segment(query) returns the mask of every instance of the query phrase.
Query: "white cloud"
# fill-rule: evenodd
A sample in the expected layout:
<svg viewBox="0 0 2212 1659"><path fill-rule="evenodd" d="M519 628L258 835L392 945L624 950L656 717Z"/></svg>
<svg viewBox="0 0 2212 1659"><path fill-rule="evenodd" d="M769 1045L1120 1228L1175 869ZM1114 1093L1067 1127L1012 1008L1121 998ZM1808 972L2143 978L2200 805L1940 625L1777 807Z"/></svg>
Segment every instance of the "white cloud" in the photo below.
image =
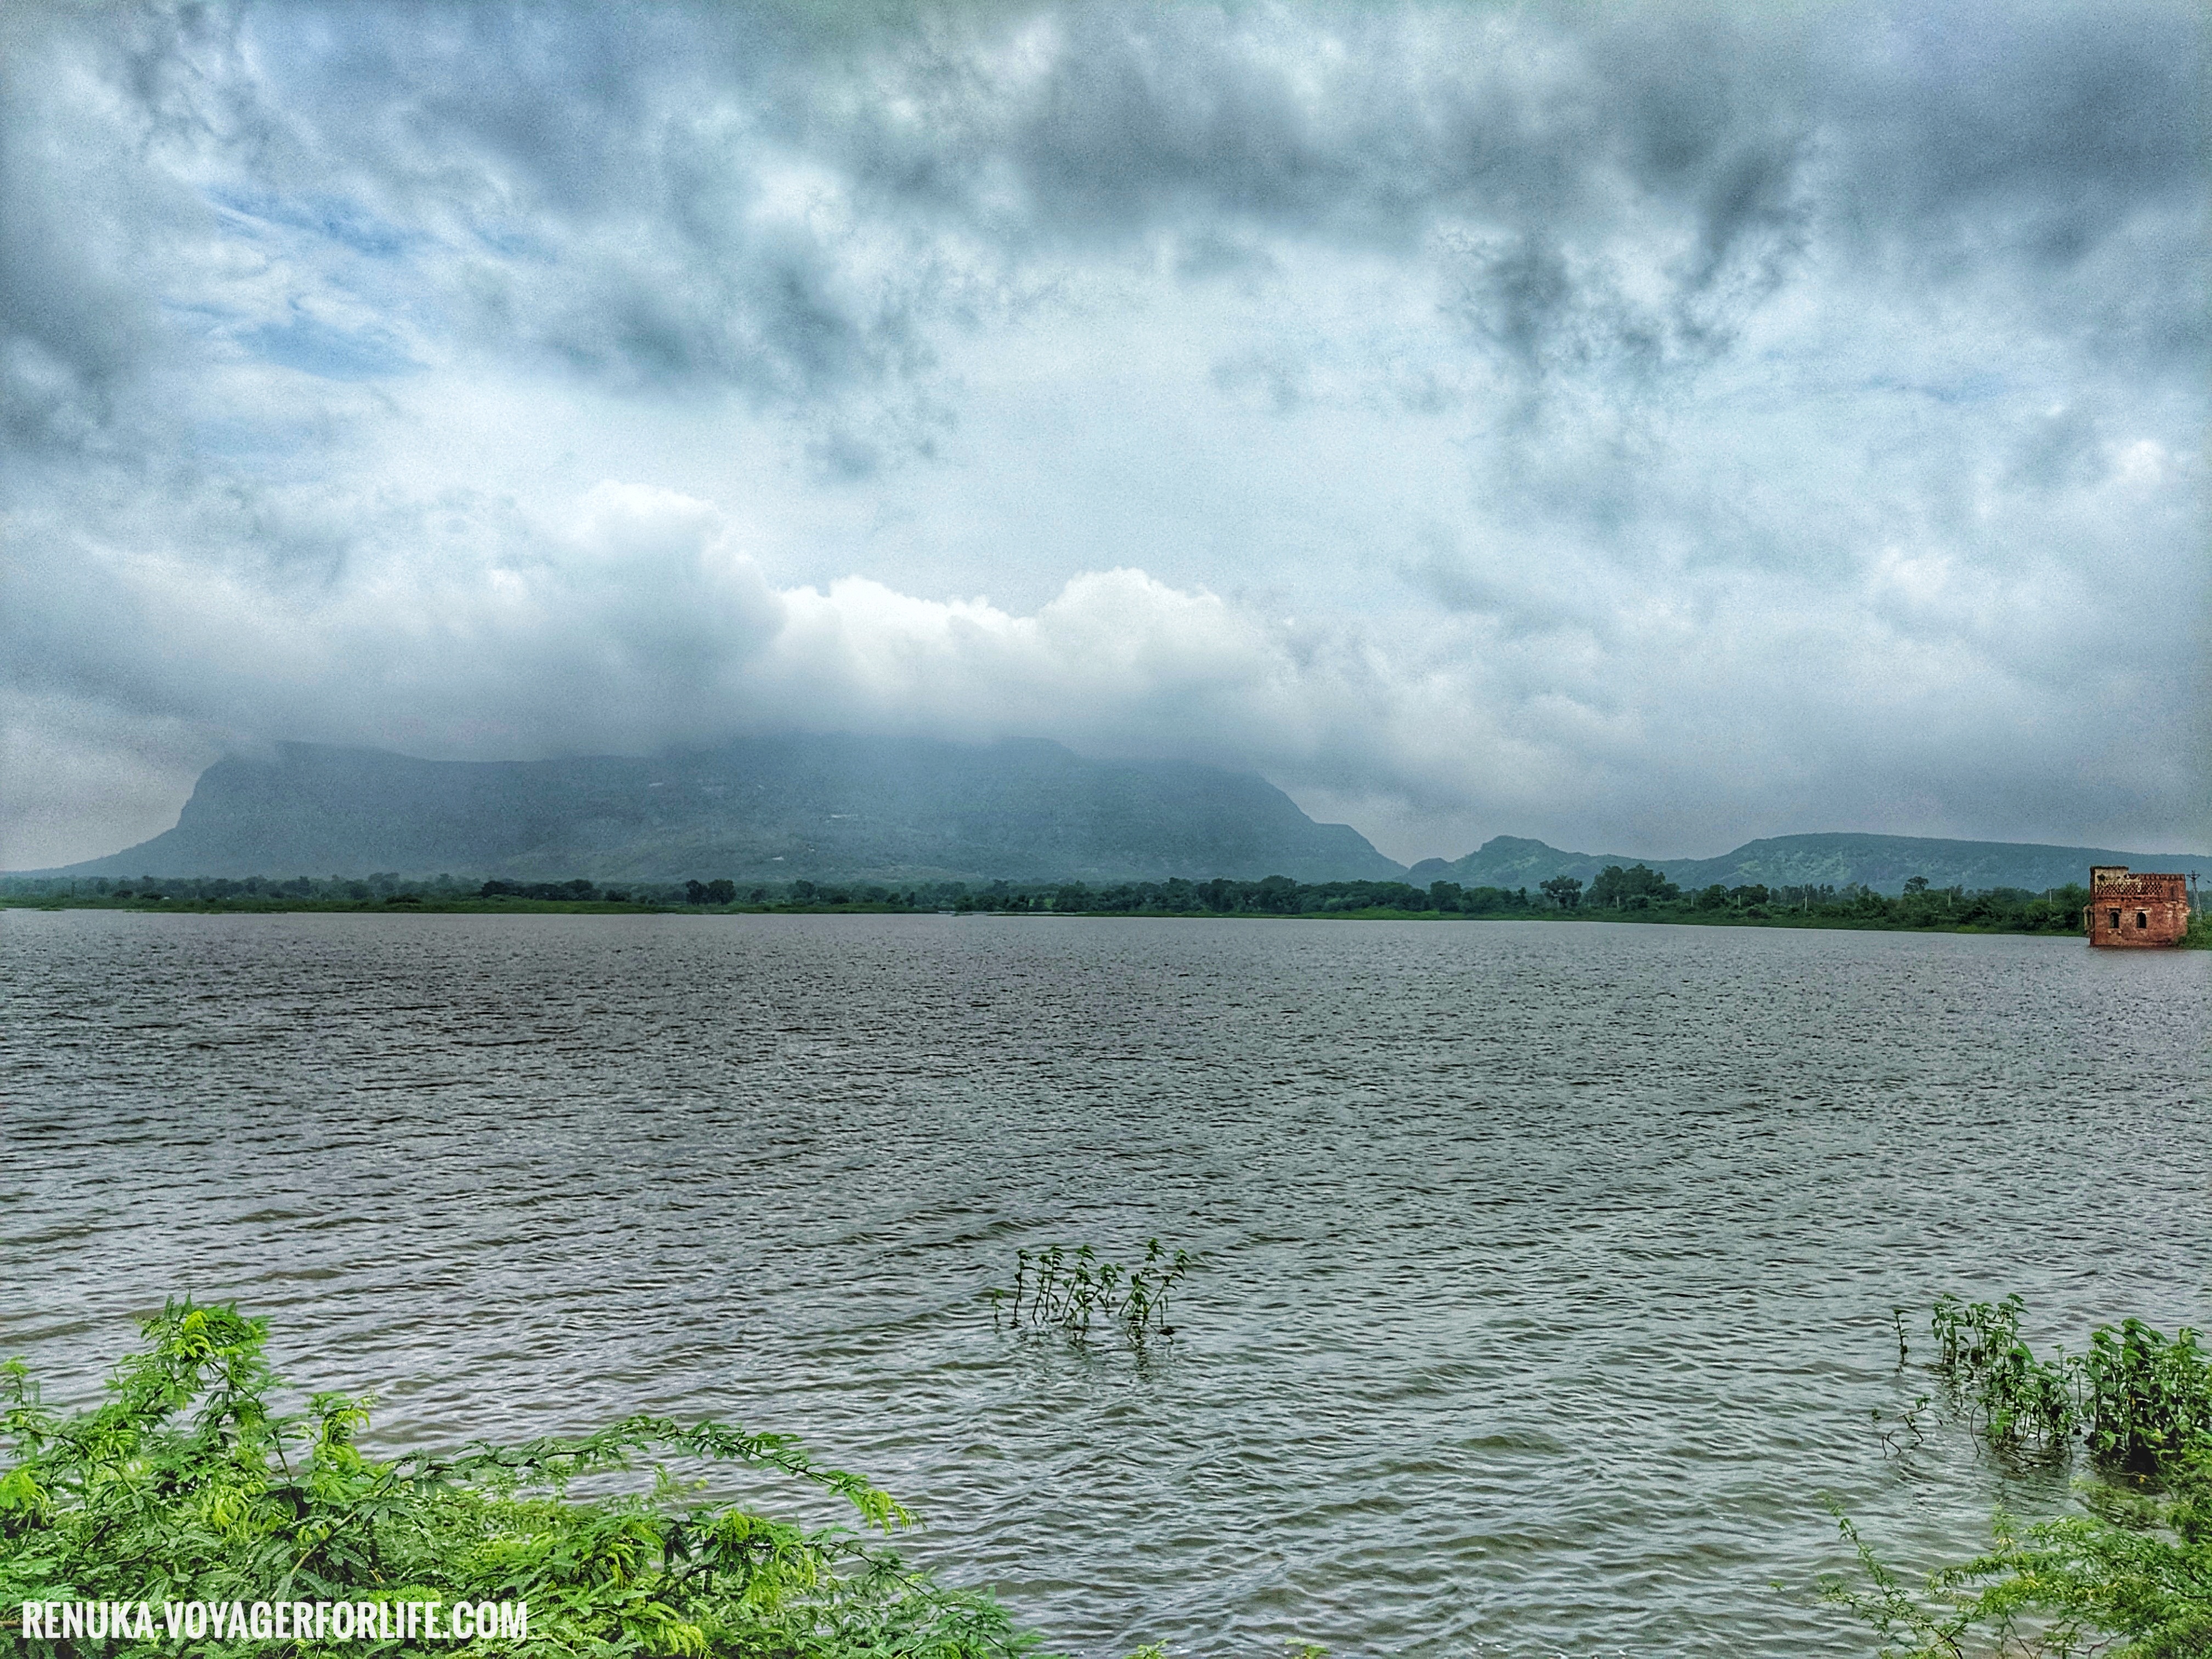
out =
<svg viewBox="0 0 2212 1659"><path fill-rule="evenodd" d="M653 747L790 726L1054 737L1085 748L1248 763L1417 856L1506 830L1650 852L1709 851L1748 834L1836 826L2138 842L2191 840L2206 802L2203 101L2188 8L2047 7L1984 35L1866 12L1272 8L1224 13L1071 4L811 37L739 8L542 9L520 41L511 14L351 9L15 13L3 205L39 233L0 246L0 417L6 421L9 845L101 853L143 831L148 801L223 745L297 737L478 756Z"/></svg>

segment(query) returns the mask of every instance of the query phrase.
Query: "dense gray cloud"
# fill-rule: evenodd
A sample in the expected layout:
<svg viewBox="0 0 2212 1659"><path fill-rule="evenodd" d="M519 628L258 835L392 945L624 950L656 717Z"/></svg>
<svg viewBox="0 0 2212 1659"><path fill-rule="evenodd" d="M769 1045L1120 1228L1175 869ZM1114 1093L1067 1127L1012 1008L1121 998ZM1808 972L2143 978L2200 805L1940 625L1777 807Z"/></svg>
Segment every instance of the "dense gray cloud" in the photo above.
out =
<svg viewBox="0 0 2212 1659"><path fill-rule="evenodd" d="M483 757L659 746L789 727L1051 735L1095 752L1181 754L1254 767L1403 856L1456 853L1499 830L1656 853L1710 853L1747 835L1832 827L2153 844L2202 842L2207 798L2205 25L2186 4L1723 9L1003 6L830 21L802 7L191 5L11 10L0 159L0 434L6 445L4 866L95 854L163 827L197 767L227 748L295 737Z"/></svg>

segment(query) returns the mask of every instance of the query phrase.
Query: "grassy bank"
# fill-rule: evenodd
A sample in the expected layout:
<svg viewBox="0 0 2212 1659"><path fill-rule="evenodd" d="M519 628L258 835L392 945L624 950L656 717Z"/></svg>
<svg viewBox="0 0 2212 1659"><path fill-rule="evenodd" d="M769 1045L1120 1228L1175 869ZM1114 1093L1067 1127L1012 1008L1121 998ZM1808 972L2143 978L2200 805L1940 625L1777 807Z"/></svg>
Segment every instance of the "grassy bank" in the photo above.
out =
<svg viewBox="0 0 2212 1659"><path fill-rule="evenodd" d="M84 909L149 911L176 914L556 914L614 915L668 914L688 907L629 902L511 899L430 896L398 902L320 897L284 898L252 896L206 898L164 893L155 895L70 896L0 895L0 908L42 910Z"/></svg>

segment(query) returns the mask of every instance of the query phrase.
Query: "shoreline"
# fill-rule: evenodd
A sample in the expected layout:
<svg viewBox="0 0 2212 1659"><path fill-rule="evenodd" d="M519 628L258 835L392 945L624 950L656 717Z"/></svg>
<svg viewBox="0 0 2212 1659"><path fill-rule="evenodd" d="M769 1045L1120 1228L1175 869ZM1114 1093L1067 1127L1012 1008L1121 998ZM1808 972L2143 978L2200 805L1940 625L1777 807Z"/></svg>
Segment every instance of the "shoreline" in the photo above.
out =
<svg viewBox="0 0 2212 1659"><path fill-rule="evenodd" d="M1689 909L1449 912L1390 908L1273 912L1196 909L1034 909L972 906L963 911L932 906L861 902L842 904L738 903L718 906L513 897L422 898L404 902L376 900L238 897L218 899L88 896L34 896L0 895L0 910L99 910L184 915L439 915L648 916L896 915L970 915L1044 919L1402 921L1426 923L1494 922L1615 926L1674 925L1702 927L1996 935L2082 940L2087 935L2075 929L1802 914L1758 915ZM2200 922L2172 949L2212 949L2212 930Z"/></svg>

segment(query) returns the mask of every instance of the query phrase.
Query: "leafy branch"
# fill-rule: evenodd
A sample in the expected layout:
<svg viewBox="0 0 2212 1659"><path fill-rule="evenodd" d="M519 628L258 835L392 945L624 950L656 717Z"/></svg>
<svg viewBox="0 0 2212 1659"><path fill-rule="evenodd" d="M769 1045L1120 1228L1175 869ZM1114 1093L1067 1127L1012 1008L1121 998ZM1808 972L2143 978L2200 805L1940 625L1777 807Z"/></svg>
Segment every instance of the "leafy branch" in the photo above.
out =
<svg viewBox="0 0 2212 1659"><path fill-rule="evenodd" d="M691 1500L657 1460L672 1456L735 1464L805 1481L849 1503L867 1533L886 1534L912 1519L896 1500L856 1475L817 1463L790 1437L639 1415L590 1434L375 1460L356 1446L370 1402L340 1394L317 1394L303 1413L272 1411L264 1322L185 1300L144 1322L149 1346L116 1366L100 1404L68 1416L46 1407L21 1364L0 1370L0 1607L44 1600L527 1600L530 1631L508 1650L531 1656L625 1659L674 1655L757 1659L969 1659L1027 1652L1036 1645L987 1595L946 1586L864 1537L835 1528L810 1530L736 1506ZM574 1480L652 1465L652 1491L581 1502L565 1495ZM64 1644L17 1634L18 1651L59 1655ZM163 1643L121 1642L115 1653L167 1651ZM339 1644L295 1639L295 1653L316 1656ZM402 1640L379 1649L392 1655L432 1645Z"/></svg>

